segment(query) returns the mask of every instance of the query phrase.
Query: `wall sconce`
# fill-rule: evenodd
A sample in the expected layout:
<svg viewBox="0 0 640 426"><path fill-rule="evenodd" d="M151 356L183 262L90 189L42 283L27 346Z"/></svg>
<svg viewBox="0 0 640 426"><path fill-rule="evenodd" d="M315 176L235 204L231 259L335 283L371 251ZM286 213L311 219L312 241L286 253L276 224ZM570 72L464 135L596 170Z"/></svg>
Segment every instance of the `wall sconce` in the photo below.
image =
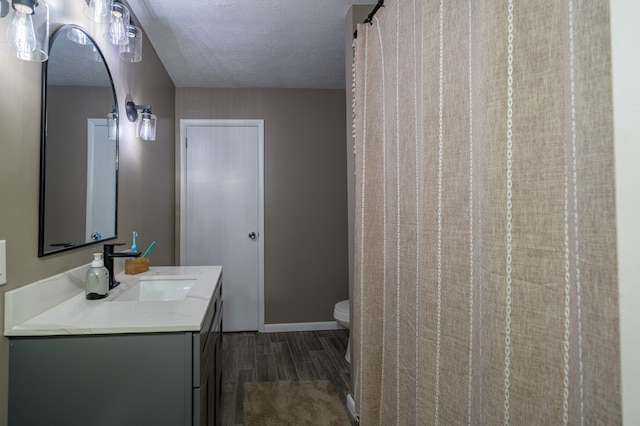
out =
<svg viewBox="0 0 640 426"><path fill-rule="evenodd" d="M136 134L143 140L156 140L156 129L157 117L151 113L151 105L136 105L131 101L126 102L126 111L129 121L133 122L137 122ZM141 114L141 118L138 122L138 114L137 110L142 110Z"/></svg>
<svg viewBox="0 0 640 426"><path fill-rule="evenodd" d="M47 4L42 0L12 0L12 9L11 21L6 34L8 43L12 48L17 58L25 61L42 62L48 60L49 38L49 10Z"/></svg>
<svg viewBox="0 0 640 426"><path fill-rule="evenodd" d="M113 111L107 114L107 120L108 140L116 140L117 136L118 124L118 114L114 107Z"/></svg>

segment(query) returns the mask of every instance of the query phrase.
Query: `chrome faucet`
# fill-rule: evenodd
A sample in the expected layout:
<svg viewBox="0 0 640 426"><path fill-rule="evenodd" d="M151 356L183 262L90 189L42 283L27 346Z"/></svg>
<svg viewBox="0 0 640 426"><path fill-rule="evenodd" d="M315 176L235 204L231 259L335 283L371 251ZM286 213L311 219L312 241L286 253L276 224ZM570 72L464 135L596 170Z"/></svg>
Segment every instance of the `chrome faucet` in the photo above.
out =
<svg viewBox="0 0 640 426"><path fill-rule="evenodd" d="M130 258L140 257L141 253L139 252L114 252L114 246L120 246L125 245L125 243L108 243L104 245L104 267L108 270L109 276L109 291L116 287L121 283L115 280L114 268L114 264L113 259L117 257L121 258L125 257Z"/></svg>

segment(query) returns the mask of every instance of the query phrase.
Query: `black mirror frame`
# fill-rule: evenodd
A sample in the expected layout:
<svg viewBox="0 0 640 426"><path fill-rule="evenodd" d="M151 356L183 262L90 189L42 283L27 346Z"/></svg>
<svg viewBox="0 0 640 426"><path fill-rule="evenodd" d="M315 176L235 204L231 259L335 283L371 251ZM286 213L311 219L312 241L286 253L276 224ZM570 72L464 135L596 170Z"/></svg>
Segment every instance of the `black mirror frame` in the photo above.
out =
<svg viewBox="0 0 640 426"><path fill-rule="evenodd" d="M102 243L106 241L113 240L118 238L118 206L119 154L119 131L116 132L115 185L115 196L114 236L95 241L75 245L65 246L45 251L44 243L45 219L46 158L47 120L47 86L48 64L48 60L42 64L41 111L41 137L40 148L39 209L38 244L38 257L43 257L75 249ZM82 31L89 38L100 54L110 81L114 102L115 111L119 111L117 95L115 89L111 72L103 53L93 37L88 34L85 29L77 25L71 24L61 26L55 31L50 38L49 51L50 52L57 37L69 29L76 29Z"/></svg>

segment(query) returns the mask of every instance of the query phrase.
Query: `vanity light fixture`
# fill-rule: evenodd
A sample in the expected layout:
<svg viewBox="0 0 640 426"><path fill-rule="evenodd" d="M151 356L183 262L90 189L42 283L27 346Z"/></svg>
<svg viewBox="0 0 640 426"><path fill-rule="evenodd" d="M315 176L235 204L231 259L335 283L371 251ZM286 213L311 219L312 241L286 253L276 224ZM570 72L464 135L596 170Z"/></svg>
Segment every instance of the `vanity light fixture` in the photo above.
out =
<svg viewBox="0 0 640 426"><path fill-rule="evenodd" d="M49 38L49 10L47 4L42 0L12 0L12 11L11 20L6 34L8 43L12 48L17 58L25 61L42 62L48 60Z"/></svg>
<svg viewBox="0 0 640 426"><path fill-rule="evenodd" d="M108 40L114 45L125 45L129 42L129 38L127 35L127 26L130 21L130 13L127 7L123 4L117 1L112 1L110 9L110 19L107 33L105 35Z"/></svg>
<svg viewBox="0 0 640 426"><path fill-rule="evenodd" d="M157 117L151 113L151 105L137 105L131 101L126 102L126 111L129 121L133 122L137 122L136 134L143 140L156 140L156 129ZM138 110L142 110L140 120L138 120Z"/></svg>

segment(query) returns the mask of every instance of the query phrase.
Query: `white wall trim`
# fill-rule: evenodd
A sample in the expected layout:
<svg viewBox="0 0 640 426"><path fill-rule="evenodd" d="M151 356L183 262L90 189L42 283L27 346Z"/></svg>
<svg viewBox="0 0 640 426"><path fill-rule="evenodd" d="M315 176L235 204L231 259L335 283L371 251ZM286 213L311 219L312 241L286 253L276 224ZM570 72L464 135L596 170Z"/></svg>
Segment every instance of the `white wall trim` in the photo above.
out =
<svg viewBox="0 0 640 426"><path fill-rule="evenodd" d="M339 325L336 321L329 321L325 322L314 322L292 323L268 324L264 324L264 332L270 333L275 332L311 331L332 330L342 329L343 327Z"/></svg>

